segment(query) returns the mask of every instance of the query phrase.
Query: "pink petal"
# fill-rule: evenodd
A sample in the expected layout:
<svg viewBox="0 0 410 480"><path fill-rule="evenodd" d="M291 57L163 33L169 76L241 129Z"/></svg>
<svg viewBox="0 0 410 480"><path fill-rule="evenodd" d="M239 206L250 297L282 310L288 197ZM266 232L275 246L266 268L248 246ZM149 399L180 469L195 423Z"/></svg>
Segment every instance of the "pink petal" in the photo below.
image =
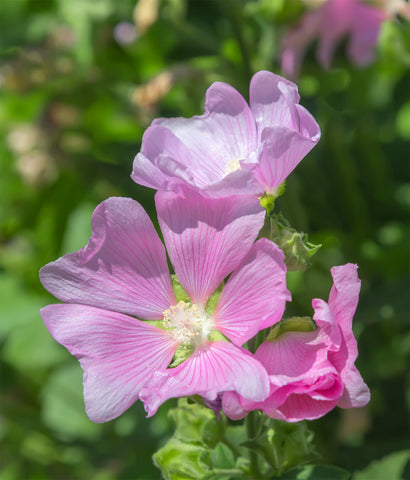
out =
<svg viewBox="0 0 410 480"><path fill-rule="evenodd" d="M298 395L294 394L288 397L285 403L281 405L278 409L268 411L268 409L264 409L264 411L267 415L290 422L296 422L304 420L313 420L322 417L336 406L338 400L316 400L307 394Z"/></svg>
<svg viewBox="0 0 410 480"><path fill-rule="evenodd" d="M168 333L142 321L125 315L87 306L71 304L54 304L41 309L41 314L48 329L55 340L63 345L79 360L84 371L84 395L87 414L93 422L104 422L119 416L137 400L142 387L148 383L156 371L165 368L170 363L177 347L175 340Z"/></svg>
<svg viewBox="0 0 410 480"><path fill-rule="evenodd" d="M265 399L269 392L269 385L267 373L260 363L246 350L235 346L227 341L209 342L202 347L198 347L192 356L175 368L167 369L155 374L152 382L143 389L140 396L144 403L149 416L153 415L161 404L170 398L197 394L209 400L215 400L218 394L227 391L236 391L246 398L257 401Z"/></svg>
<svg viewBox="0 0 410 480"><path fill-rule="evenodd" d="M382 9L375 6L358 3L355 8L355 11L352 20L351 31L351 35L348 47L348 54L355 64L359 66L363 66L369 64L374 58L374 52L377 44L382 22L387 19L387 13Z"/></svg>
<svg viewBox="0 0 410 480"><path fill-rule="evenodd" d="M142 153L138 153L134 159L133 166L133 170L131 174L131 178L138 184L154 189L158 189L159 188L166 183L167 179L165 175L161 171L153 162Z"/></svg>
<svg viewBox="0 0 410 480"><path fill-rule="evenodd" d="M324 328L332 340L332 347L329 352L328 358L339 372L345 388L339 406L346 408L365 405L370 399L369 389L365 383L354 365L358 354L357 343L352 330L352 320L357 306L360 287L360 281L357 274L357 265L351 264L333 267L331 271L334 283L329 296L328 306L323 300L315 299L311 302L315 310L314 320Z"/></svg>
<svg viewBox="0 0 410 480"><path fill-rule="evenodd" d="M265 367L270 375L274 377L274 382L276 386L281 386L304 379L313 372L317 376L329 372L329 367L333 370L327 361L327 345L319 330L308 332L289 332L282 334L277 340L263 342L256 351L255 356Z"/></svg>
<svg viewBox="0 0 410 480"><path fill-rule="evenodd" d="M317 35L320 29L322 22L322 13L321 9L318 9L305 14L299 24L292 28L284 34L282 45L282 53L281 66L282 70L287 77L293 79L299 75L300 69L305 52L310 43Z"/></svg>
<svg viewBox="0 0 410 480"><path fill-rule="evenodd" d="M331 268L331 272L334 282L329 295L328 303L336 319L344 334L348 334L353 335L352 330L352 320L357 307L361 283L358 277L357 270L357 265L350 263L345 265Z"/></svg>
<svg viewBox="0 0 410 480"><path fill-rule="evenodd" d="M177 192L169 191L158 191L155 198L159 221L169 256L178 279L190 297L193 303L204 305L209 297L216 289L225 277L233 271L247 254L263 225L265 213L257 198L245 196L236 196L217 199L204 198L193 191L181 187Z"/></svg>
<svg viewBox="0 0 410 480"><path fill-rule="evenodd" d="M254 171L255 176L267 191L271 191L280 185L314 146L319 141L320 135L320 129L310 114L299 105L298 114L301 120L306 119L306 122L302 121L300 127L303 134L298 131L279 126L272 128L265 128L262 137L263 144L258 166Z"/></svg>
<svg viewBox="0 0 410 480"><path fill-rule="evenodd" d="M244 409L240 404L239 397L237 393L233 391L228 391L223 394L222 399L222 409L226 416L233 420L239 420L244 418L248 414L248 410Z"/></svg>
<svg viewBox="0 0 410 480"><path fill-rule="evenodd" d="M331 64L332 58L339 42L348 34L353 19L356 0L329 0L321 7L322 13L322 22L319 35L319 43L317 53L318 60L324 69L329 69Z"/></svg>
<svg viewBox="0 0 410 480"><path fill-rule="evenodd" d="M259 137L261 137L264 127L270 127L280 126L292 129L298 129L298 120L295 106L300 100L296 84L280 76L267 71L260 71L253 76L250 85L250 105L256 121Z"/></svg>
<svg viewBox="0 0 410 480"><path fill-rule="evenodd" d="M260 239L253 246L241 265L233 272L223 289L213 316L216 328L229 338L235 345L241 345L254 336L260 330L268 327L281 320L285 307L285 302L291 299L290 293L286 287L286 267L284 263L284 254L274 243L266 239Z"/></svg>
<svg viewBox="0 0 410 480"><path fill-rule="evenodd" d="M143 140L143 153L156 165L160 152L180 162L190 169L191 175L197 179L195 183L198 187L205 182L207 184L217 182L224 177L226 164L231 160L237 160L246 159L251 151L255 150L257 145L256 125L248 105L242 95L229 85L221 82L215 82L207 89L204 115L188 118L156 119L148 130ZM134 169L133 179L138 177L138 163ZM164 134L164 130L168 130L169 134Z"/></svg>
<svg viewBox="0 0 410 480"><path fill-rule="evenodd" d="M211 198L216 198L229 197L235 195L241 195L239 194L262 196L264 192L264 188L256 178L253 171L253 168L249 168L249 165L254 166L254 164L249 164L242 162L242 168L230 173L217 182L207 186L207 188L201 191L201 195Z"/></svg>
<svg viewBox="0 0 410 480"><path fill-rule="evenodd" d="M368 387L364 382L363 379L355 366L351 366L350 368L343 371L342 377L344 385L344 389L343 394L339 400L338 406L342 408L346 408L361 407L367 404L370 400L370 391Z"/></svg>
<svg viewBox="0 0 410 480"><path fill-rule="evenodd" d="M138 316L147 319L162 319L162 312L175 302L164 248L149 217L138 203L128 198L110 198L102 203L95 209L92 219L92 235L86 247L74 253L66 255L42 268L40 272L40 279L46 289L63 302L85 304Z"/></svg>
<svg viewBox="0 0 410 480"><path fill-rule="evenodd" d="M144 134L142 144L142 151L136 156L133 166L133 171L131 176L135 182L149 187L158 189L164 185L171 179L180 180L196 186L201 187L218 180L220 176L219 167L215 171L215 166L211 163L203 162L203 158L194 154L171 130L159 124L155 123L148 128Z"/></svg>
<svg viewBox="0 0 410 480"><path fill-rule="evenodd" d="M161 125L171 131L189 150L193 164L206 171L212 173L214 180L221 180L225 174L225 166L231 160L247 158L249 153L256 148L257 143L256 126L252 114L246 101L234 88L227 84L220 82L216 82L209 87L206 94L205 114L188 119L182 118L161 119L155 120L154 125ZM193 166L192 171L196 171Z"/></svg>

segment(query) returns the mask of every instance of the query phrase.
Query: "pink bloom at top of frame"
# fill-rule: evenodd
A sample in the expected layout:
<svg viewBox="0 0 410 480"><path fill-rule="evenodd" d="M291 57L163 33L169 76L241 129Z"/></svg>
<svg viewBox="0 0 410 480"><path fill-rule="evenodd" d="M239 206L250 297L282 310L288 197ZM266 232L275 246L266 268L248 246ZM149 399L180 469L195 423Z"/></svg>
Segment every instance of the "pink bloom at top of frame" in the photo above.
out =
<svg viewBox="0 0 410 480"><path fill-rule="evenodd" d="M249 410L260 409L271 417L293 422L305 419L315 419L324 415L336 406L344 408L360 407L366 405L370 398L369 390L354 364L357 357L357 344L352 331L352 320L357 304L360 286L355 264L349 264L331 269L334 283L327 303L319 299L314 299L312 303L315 311L314 318L318 328L309 332L286 332L275 340L264 342L258 349L255 356L268 370L270 381L270 394L264 402L254 402L242 398L235 392L226 392L222 399L223 411L233 419L243 418Z"/></svg>
<svg viewBox="0 0 410 480"><path fill-rule="evenodd" d="M204 115L188 118L156 119L143 136L141 150L134 159L132 177L135 182L155 189L164 189L171 183L187 184L209 197L223 197L238 194L251 194L262 195L265 191L272 192L280 185L318 141L320 137L320 129L313 117L300 103L296 85L285 79L268 71L260 71L253 76L250 85L250 106L239 92L226 83L216 82L207 89Z"/></svg>
<svg viewBox="0 0 410 480"><path fill-rule="evenodd" d="M234 390L254 401L265 399L269 389L267 373L260 363L240 346L260 329L279 321L290 295L286 288L286 271L281 250L265 238L254 243L264 220L264 212L256 198L234 197L223 199L205 199L193 192L183 190L176 192L157 192L156 199L158 216L168 253L179 280L191 299L191 304L177 302L172 286L165 249L148 215L136 201L125 198L110 198L97 207L92 218L92 235L86 247L52 262L41 269L40 278L45 288L65 303L46 306L41 312L44 321L52 336L78 358L84 371L84 394L87 413L94 422L103 422L117 417L144 395L146 409L151 416L163 401L174 396L198 394L213 402L222 391ZM176 368L167 369L179 345L193 342L194 353ZM205 313L205 303L227 276L231 276L222 291L217 310L211 316ZM212 330L221 331L230 341L211 341L208 337ZM161 329L145 320L162 322ZM263 263L266 275L258 274ZM148 389L151 385L155 392L155 399ZM259 295L260 303L250 301ZM251 283L255 274L259 283ZM226 300L225 289L231 292Z"/></svg>
<svg viewBox="0 0 410 480"><path fill-rule="evenodd" d="M285 34L282 46L282 70L288 78L297 78L304 54L308 46L317 37L319 42L317 53L319 63L326 69L330 68L332 58L337 47L344 37L348 37L348 56L356 66L365 66L372 62L382 22L388 18L389 14L384 8L366 3L362 0L328 0L317 9L305 14L298 25Z"/></svg>

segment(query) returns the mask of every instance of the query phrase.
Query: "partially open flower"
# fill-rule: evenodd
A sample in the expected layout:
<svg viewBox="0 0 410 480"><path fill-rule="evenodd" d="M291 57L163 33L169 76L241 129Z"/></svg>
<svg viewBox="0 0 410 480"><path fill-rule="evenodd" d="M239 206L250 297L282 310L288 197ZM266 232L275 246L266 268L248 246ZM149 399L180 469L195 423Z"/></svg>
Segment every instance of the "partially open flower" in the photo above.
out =
<svg viewBox="0 0 410 480"><path fill-rule="evenodd" d="M268 370L270 381L270 395L264 402L253 402L243 398L235 392L228 392L224 394L222 403L224 412L233 419L243 418L251 410L259 409L271 417L293 422L321 417L336 406L344 408L360 407L366 405L370 398L369 390L354 364L358 354L356 341L352 331L352 320L357 305L360 286L360 281L357 276L357 267L351 263L346 265L332 268L333 284L328 303L319 299L314 299L312 303L315 311L314 318L317 326L305 319L298 319L285 328L274 327L274 334L258 348L255 356Z"/></svg>
<svg viewBox="0 0 410 480"><path fill-rule="evenodd" d="M145 132L140 153L135 158L131 177L135 182L157 190L173 183L186 184L209 197L225 197L231 195L273 193L320 139L320 129L311 114L299 104L299 97L296 85L285 79L268 71L261 71L253 76L250 86L250 107L238 91L226 83L216 82L207 90L204 115L188 119L184 118L156 119Z"/></svg>

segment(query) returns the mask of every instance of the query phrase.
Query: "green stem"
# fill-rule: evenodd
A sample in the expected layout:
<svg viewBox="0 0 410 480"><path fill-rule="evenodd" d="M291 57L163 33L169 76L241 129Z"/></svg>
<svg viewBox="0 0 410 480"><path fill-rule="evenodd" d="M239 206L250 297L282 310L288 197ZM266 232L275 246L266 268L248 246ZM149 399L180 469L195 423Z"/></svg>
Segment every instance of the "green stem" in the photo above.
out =
<svg viewBox="0 0 410 480"><path fill-rule="evenodd" d="M257 412L255 411L250 411L246 419L246 424L247 430L248 440L251 440L256 437L257 431L257 416L256 418ZM256 452L249 448L249 457L250 461L251 473L253 474L253 478L258 479L262 478L259 470L258 457Z"/></svg>

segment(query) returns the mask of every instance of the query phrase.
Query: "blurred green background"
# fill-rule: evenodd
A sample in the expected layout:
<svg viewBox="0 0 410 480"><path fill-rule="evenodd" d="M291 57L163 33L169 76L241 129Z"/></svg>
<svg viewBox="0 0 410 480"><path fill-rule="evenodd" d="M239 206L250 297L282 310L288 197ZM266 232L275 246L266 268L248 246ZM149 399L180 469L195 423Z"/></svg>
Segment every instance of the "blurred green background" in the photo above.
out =
<svg viewBox="0 0 410 480"><path fill-rule="evenodd" d="M41 307L55 301L39 284L38 271L44 264L85 245L90 235L90 215L97 204L111 195L129 196L141 202L154 220L153 192L132 182L130 178L133 156L138 152L144 128L157 116L190 116L202 113L206 88L217 79L234 85L247 99L250 76L261 68L280 73L280 40L285 30L300 17L304 5L298 0L221 1L141 0L137 8L134 0L5 0L0 3L0 341L1 349L0 480L86 479L105 480L123 479L154 480L161 476L152 464L151 455L173 432L167 412L173 401L167 402L153 418L147 419L140 403L116 420L99 426L90 422L84 412L80 364L49 336L38 313ZM323 463L338 465L352 472L368 468L382 473L381 480L407 479L405 469L409 436L408 413L410 398L407 371L410 346L409 322L409 249L410 25L400 20L383 25L375 62L365 69L355 69L346 58L343 43L336 54L331 71L324 72L316 62L314 45L308 49L298 81L302 104L315 116L322 129L322 140L288 179L286 193L276 203L294 227L310 234L310 241L324 244L307 273L289 273L289 285L295 302L288 308L288 314L312 315L311 298L327 298L331 283L330 266L351 262L358 263L363 288L354 326L360 349L357 364L373 395L367 408L348 411L337 409L318 421L310 422ZM383 471L372 463L385 457Z"/></svg>

